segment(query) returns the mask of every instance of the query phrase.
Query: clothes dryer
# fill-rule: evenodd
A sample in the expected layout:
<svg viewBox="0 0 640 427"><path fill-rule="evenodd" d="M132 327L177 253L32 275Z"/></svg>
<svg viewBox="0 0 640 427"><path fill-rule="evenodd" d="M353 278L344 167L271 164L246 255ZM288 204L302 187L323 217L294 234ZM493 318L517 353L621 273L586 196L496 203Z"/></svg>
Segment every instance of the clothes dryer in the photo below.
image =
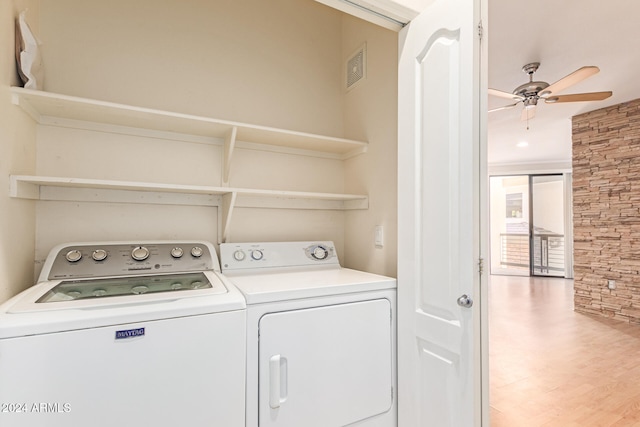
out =
<svg viewBox="0 0 640 427"><path fill-rule="evenodd" d="M397 426L396 368L396 279L341 267L333 242L286 242L282 243L225 243L220 248L223 274L243 293L247 301L247 427L336 427L341 426L390 427Z"/></svg>

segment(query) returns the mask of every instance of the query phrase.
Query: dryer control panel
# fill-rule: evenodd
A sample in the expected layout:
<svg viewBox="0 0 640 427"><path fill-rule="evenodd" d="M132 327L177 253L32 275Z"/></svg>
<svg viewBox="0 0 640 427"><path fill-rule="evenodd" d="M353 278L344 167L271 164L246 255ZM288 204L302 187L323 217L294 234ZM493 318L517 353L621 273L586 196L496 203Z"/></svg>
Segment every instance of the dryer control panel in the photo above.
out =
<svg viewBox="0 0 640 427"><path fill-rule="evenodd" d="M165 241L161 242L144 242L124 243L120 242L74 243L59 245L51 251L40 275L39 282L50 280L136 275L141 274L154 274L219 270L219 266L215 251L211 243L202 241L185 242L181 241Z"/></svg>
<svg viewBox="0 0 640 427"><path fill-rule="evenodd" d="M322 265L340 266L333 241L308 242L274 242L252 243L224 243L220 245L221 266L224 271L268 268L283 268Z"/></svg>

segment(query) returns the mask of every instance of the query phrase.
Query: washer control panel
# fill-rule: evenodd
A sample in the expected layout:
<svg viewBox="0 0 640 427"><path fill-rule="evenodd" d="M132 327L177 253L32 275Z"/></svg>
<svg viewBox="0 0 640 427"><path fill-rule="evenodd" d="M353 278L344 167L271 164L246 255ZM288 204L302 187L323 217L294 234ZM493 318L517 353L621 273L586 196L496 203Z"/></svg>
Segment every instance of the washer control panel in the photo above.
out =
<svg viewBox="0 0 640 427"><path fill-rule="evenodd" d="M260 268L277 268L319 265L334 265L339 266L339 262L333 242L327 241L319 242L277 242L255 243L224 243L220 245L220 253L222 269L224 271Z"/></svg>
<svg viewBox="0 0 640 427"><path fill-rule="evenodd" d="M61 245L53 249L49 256L38 281L77 278L100 277L158 273L192 272L214 270L219 271L219 266L214 247L208 242L164 242L113 243L109 242L88 244L76 243Z"/></svg>

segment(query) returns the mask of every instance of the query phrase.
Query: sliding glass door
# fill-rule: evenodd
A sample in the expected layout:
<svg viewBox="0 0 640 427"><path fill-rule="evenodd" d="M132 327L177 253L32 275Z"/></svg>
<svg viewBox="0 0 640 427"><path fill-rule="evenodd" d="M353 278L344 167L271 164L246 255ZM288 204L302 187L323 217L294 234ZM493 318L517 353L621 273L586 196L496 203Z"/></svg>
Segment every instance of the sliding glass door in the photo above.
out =
<svg viewBox="0 0 640 427"><path fill-rule="evenodd" d="M520 176L499 176L490 178L490 233L491 255L491 274L514 275L526 276L530 275L529 222L529 180L527 175Z"/></svg>
<svg viewBox="0 0 640 427"><path fill-rule="evenodd" d="M535 175L495 176L490 178L491 274L531 276L532 275L565 277L565 212L564 175L556 175Z"/></svg>
<svg viewBox="0 0 640 427"><path fill-rule="evenodd" d="M531 201L531 228L530 232L532 243L530 247L531 253L531 275L565 277L565 271L564 192L564 181L562 175L535 175L530 177Z"/></svg>

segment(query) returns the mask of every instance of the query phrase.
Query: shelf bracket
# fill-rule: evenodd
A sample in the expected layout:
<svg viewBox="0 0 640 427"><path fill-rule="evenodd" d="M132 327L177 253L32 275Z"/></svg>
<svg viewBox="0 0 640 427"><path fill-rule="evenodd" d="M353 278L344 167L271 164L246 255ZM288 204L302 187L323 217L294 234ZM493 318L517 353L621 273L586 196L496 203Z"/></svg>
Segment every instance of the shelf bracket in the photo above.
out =
<svg viewBox="0 0 640 427"><path fill-rule="evenodd" d="M218 216L221 217L221 223L219 220L220 228L218 231L218 237L219 243L224 243L228 240L230 227L233 211L236 201L237 195L236 191L222 195L222 214Z"/></svg>
<svg viewBox="0 0 640 427"><path fill-rule="evenodd" d="M13 198L18 198L36 200L40 199L40 186L36 184L31 183L20 180L20 176L10 175L10 187L9 196Z"/></svg>
<svg viewBox="0 0 640 427"><path fill-rule="evenodd" d="M12 93L12 103L17 106L23 109L36 123L40 123L42 116L29 102L25 100L20 98L18 94Z"/></svg>
<svg viewBox="0 0 640 427"><path fill-rule="evenodd" d="M224 146L224 164L222 181L224 186L228 186L231 163L232 158L236 140L237 132L238 129L237 126L233 126L227 133L225 137Z"/></svg>
<svg viewBox="0 0 640 427"><path fill-rule="evenodd" d="M366 153L368 150L368 146L364 146L357 148L350 151L346 153L341 156L341 160L346 160L359 155L362 154Z"/></svg>

